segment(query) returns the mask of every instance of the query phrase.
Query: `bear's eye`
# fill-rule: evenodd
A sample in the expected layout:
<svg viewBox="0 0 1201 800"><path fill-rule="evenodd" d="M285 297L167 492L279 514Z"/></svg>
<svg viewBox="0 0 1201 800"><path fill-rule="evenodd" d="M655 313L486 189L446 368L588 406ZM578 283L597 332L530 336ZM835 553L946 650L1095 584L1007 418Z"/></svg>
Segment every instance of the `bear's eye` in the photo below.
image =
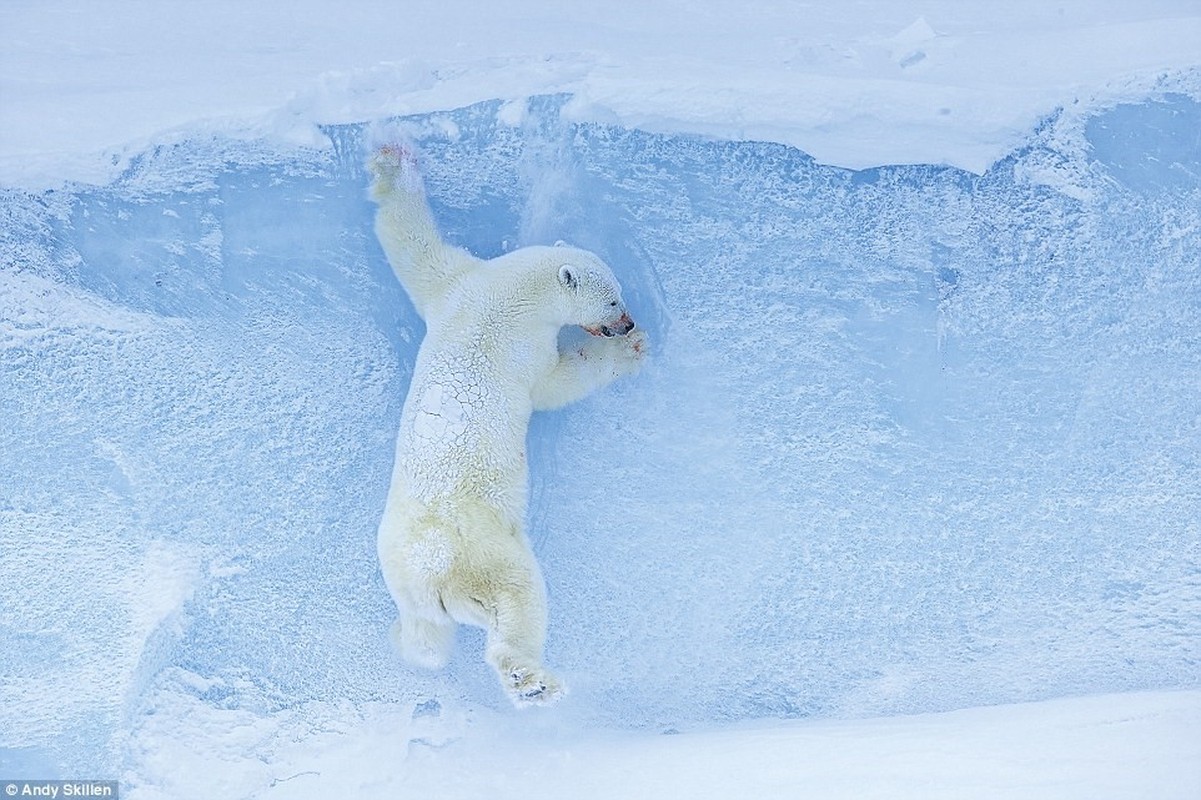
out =
<svg viewBox="0 0 1201 800"><path fill-rule="evenodd" d="M614 300L609 303L610 308L611 307L616 307L618 304L616 300Z"/></svg>

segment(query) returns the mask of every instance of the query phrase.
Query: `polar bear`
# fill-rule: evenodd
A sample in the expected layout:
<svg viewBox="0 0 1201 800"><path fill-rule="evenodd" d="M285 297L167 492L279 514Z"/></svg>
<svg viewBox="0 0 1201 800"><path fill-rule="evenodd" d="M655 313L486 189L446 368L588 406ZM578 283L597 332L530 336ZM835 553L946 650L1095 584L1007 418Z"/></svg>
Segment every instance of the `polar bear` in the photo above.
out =
<svg viewBox="0 0 1201 800"><path fill-rule="evenodd" d="M392 267L426 325L401 418L394 469L377 541L382 573L400 614L391 635L402 656L413 665L439 670L448 662L457 623L483 627L487 636L485 656L511 700L518 706L552 703L565 692L564 684L541 663L548 617L544 585L524 527L527 498L526 432L532 411L563 406L639 368L646 351L645 333L636 328L623 302L620 285L607 265L593 253L568 247L526 247L487 261L444 243L430 213L412 148L404 143L381 146L368 158L372 199L378 204L374 229ZM575 325L591 333L582 346L560 351L559 329Z"/></svg>

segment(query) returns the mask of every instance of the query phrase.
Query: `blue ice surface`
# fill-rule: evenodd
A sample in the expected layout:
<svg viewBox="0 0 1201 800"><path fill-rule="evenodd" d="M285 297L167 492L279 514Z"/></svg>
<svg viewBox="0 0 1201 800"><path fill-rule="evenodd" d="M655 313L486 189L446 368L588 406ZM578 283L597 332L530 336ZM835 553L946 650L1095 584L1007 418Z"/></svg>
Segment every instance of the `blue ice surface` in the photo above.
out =
<svg viewBox="0 0 1201 800"><path fill-rule="evenodd" d="M752 718L895 714L1098 692L1201 686L1201 103L1181 94L1101 110L1081 128L1050 117L1020 149L980 176L937 165L838 170L784 145L661 135L561 119L564 97L534 97L522 125L501 124L495 102L408 120L424 151L432 206L448 238L484 257L559 238L596 251L615 268L636 318L651 333L654 359L645 371L561 412L536 415L531 427L531 534L547 580L552 615L547 658L574 689L557 711L579 724L661 729ZM385 638L394 613L376 566L374 535L387 490L399 413L422 329L372 235L358 125L326 128L334 148L310 153L203 137L146 151L114 184L0 196L0 341L0 761L0 774L110 775L172 692L211 706L267 713L315 700L506 707L482 658L482 635L465 628L446 672L420 673L402 665Z"/></svg>

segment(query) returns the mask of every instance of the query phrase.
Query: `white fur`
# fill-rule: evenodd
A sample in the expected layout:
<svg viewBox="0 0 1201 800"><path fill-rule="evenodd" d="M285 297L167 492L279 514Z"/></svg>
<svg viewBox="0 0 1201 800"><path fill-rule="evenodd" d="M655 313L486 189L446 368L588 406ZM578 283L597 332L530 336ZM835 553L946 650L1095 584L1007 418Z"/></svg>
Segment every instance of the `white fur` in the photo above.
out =
<svg viewBox="0 0 1201 800"><path fill-rule="evenodd" d="M376 233L394 270L427 325L400 423L393 477L377 541L383 575L400 613L391 635L405 659L424 668L442 668L450 656L456 623L480 626L487 630L486 657L515 704L554 702L566 689L541 663L548 615L542 577L523 527L527 497L526 432L531 411L562 406L641 366L646 340L640 329L609 338L591 337L583 346L561 353L556 342L563 325L622 327L629 324L617 281L607 266L592 253L567 247L529 247L486 262L443 242L426 203L413 149L406 144L384 144L370 157L371 193L377 204Z"/></svg>

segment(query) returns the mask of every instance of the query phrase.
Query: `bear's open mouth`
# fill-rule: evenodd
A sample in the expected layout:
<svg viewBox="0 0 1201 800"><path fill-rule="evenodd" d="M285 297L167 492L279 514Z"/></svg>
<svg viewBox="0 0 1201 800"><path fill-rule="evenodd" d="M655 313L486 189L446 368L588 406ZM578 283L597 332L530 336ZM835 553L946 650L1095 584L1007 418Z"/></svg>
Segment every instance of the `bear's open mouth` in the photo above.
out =
<svg viewBox="0 0 1201 800"><path fill-rule="evenodd" d="M585 331L594 336L601 336L609 338L621 335L625 335L635 328L635 323L626 312L615 322L602 324L595 326L581 326Z"/></svg>

